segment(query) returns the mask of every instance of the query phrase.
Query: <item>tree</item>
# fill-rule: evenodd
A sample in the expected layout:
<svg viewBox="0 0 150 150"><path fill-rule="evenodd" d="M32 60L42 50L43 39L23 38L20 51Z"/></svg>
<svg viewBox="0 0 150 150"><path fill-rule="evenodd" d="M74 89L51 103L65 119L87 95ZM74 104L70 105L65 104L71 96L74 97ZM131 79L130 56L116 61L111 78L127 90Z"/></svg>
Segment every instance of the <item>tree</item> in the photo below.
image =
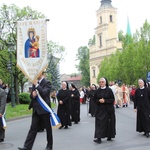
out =
<svg viewBox="0 0 150 150"><path fill-rule="evenodd" d="M78 61L79 59L79 64L80 65L76 66L81 73L82 78L81 81L83 85L88 86L90 85L90 72L89 67L90 69L89 64L89 50L87 46L82 46L78 48L78 54L76 55L77 59Z"/></svg>
<svg viewBox="0 0 150 150"><path fill-rule="evenodd" d="M13 4L9 6L8 6L4 4L0 9L0 32L0 66L1 66L0 70L1 74L0 77L6 82L10 83L10 78L10 74L8 70L7 69L7 65L10 60L9 56L8 51L10 45L10 41L12 42L14 46L16 46L17 40L17 34L16 29L17 31L16 22L18 21L31 19L31 13L32 15L32 19L44 18L46 17L42 14L38 12L33 10L29 7L25 7L21 9L20 9L16 6ZM12 68L14 83L15 92L16 96L16 102L18 105L19 101L18 98L18 94L20 83L22 87L25 81L26 81L24 76L20 70L16 67L16 61L17 57L16 54L16 50L15 48L13 52L11 52L12 58ZM8 77L9 77L9 78L5 78Z"/></svg>
<svg viewBox="0 0 150 150"><path fill-rule="evenodd" d="M121 29L118 33L118 37L119 41L122 41L122 45L124 50L126 47L126 45L127 47L129 43L132 42L132 36L127 33L124 35L122 30Z"/></svg>
<svg viewBox="0 0 150 150"><path fill-rule="evenodd" d="M123 39L123 49L124 50L120 51L117 50L115 54L112 54L110 58L104 59L101 64L99 75L98 77L103 76L107 76L107 78L112 80L121 79L122 81L123 82L127 84L137 84L137 80L140 78L142 78L146 79L147 72L149 72L150 70L150 58L149 60L150 52L150 25L146 20L142 27L141 26L140 31L137 30L133 37L125 35L122 39Z"/></svg>
<svg viewBox="0 0 150 150"><path fill-rule="evenodd" d="M52 90L58 90L60 87L60 79L59 68L58 70L59 67L57 62L58 60L59 59L51 55L50 56L50 60L48 66L47 70L46 68L47 76L48 80L50 80L52 84Z"/></svg>
<svg viewBox="0 0 150 150"><path fill-rule="evenodd" d="M118 33L118 37L119 41L124 41L124 37L125 38L123 34L123 31L121 29Z"/></svg>
<svg viewBox="0 0 150 150"><path fill-rule="evenodd" d="M48 54L50 54L56 57L57 58L58 58L57 64L58 63L61 61L63 61L65 55L66 55L65 51L65 47L61 45L60 45L57 43L52 41L48 41L47 48L48 50Z"/></svg>
<svg viewBox="0 0 150 150"><path fill-rule="evenodd" d="M46 70L47 74L47 78L52 82L52 86L53 90L58 90L60 87L60 78L59 67L59 63L63 60L65 52L65 48L64 46L60 46L60 45L52 41L49 41L48 43L48 47L49 61L48 68Z"/></svg>
<svg viewBox="0 0 150 150"><path fill-rule="evenodd" d="M95 36L94 34L92 39L89 39L88 46L96 45L95 44Z"/></svg>
<svg viewBox="0 0 150 150"><path fill-rule="evenodd" d="M143 25L140 29L140 31L137 31L135 35L136 39L135 37L135 42L136 52L137 52L135 56L136 56L135 63L137 63L137 65L135 67L135 71L137 72L136 77L139 78L144 78L146 79L147 72L149 72L150 70L150 58L149 60L150 52L150 25L147 21L146 19Z"/></svg>

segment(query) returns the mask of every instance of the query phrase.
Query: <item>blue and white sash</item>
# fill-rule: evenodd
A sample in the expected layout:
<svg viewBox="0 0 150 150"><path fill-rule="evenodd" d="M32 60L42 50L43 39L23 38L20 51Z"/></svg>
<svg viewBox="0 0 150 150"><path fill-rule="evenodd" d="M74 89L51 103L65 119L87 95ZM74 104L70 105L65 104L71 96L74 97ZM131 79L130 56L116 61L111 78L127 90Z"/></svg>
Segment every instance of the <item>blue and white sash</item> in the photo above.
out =
<svg viewBox="0 0 150 150"><path fill-rule="evenodd" d="M5 117L5 111L3 115L2 116L1 118L0 116L0 122L3 128L5 129L6 127L6 121L4 115Z"/></svg>
<svg viewBox="0 0 150 150"><path fill-rule="evenodd" d="M37 92L37 97L36 98L41 106L42 106L43 109L50 113L50 119L52 126L56 127L60 127L61 126L60 119L59 118L53 110L53 109L50 108L40 95L38 91Z"/></svg>

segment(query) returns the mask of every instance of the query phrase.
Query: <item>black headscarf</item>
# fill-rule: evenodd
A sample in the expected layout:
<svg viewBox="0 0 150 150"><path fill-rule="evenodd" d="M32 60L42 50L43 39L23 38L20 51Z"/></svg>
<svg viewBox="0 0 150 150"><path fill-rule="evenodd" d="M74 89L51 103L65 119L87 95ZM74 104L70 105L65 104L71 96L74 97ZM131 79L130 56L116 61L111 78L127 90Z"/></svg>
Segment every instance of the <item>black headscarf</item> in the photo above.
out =
<svg viewBox="0 0 150 150"><path fill-rule="evenodd" d="M75 89L77 89L75 85L72 83L71 82L71 87Z"/></svg>
<svg viewBox="0 0 150 150"><path fill-rule="evenodd" d="M69 89L68 82L66 81L61 81L66 83L66 89Z"/></svg>
<svg viewBox="0 0 150 150"><path fill-rule="evenodd" d="M95 89L97 89L97 86L94 84L91 85L95 87Z"/></svg>
<svg viewBox="0 0 150 150"><path fill-rule="evenodd" d="M104 77L106 81L106 87L110 86L109 85L107 78Z"/></svg>

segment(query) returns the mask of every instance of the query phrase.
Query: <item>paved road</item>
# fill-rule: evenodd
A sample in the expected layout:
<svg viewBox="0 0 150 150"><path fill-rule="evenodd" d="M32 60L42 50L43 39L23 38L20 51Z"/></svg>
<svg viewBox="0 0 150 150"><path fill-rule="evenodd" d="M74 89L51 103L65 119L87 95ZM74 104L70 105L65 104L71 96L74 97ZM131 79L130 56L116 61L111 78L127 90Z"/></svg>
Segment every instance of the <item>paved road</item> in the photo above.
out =
<svg viewBox="0 0 150 150"><path fill-rule="evenodd" d="M111 141L107 141L106 139L102 139L102 143L101 144L97 144L93 142L94 132L94 118L87 114L87 104L81 104L81 122L78 124L72 124L72 126L67 129L53 129L54 146L54 150L142 150L142 149L146 150L150 150L150 138L146 138L142 133L138 133L135 131L136 119L136 115L134 111L133 110L133 106L131 103L128 108L120 108L116 109L116 118L117 122L116 126L117 132L116 138ZM10 121L7 123L6 136L5 142L1 143L0 144L0 149L11 150L17 150L17 147L22 147L28 131L30 125L31 117L26 117L26 118L14 120L15 121ZM33 150L44 150L46 143L45 131L41 133L38 133L37 137L34 144Z"/></svg>

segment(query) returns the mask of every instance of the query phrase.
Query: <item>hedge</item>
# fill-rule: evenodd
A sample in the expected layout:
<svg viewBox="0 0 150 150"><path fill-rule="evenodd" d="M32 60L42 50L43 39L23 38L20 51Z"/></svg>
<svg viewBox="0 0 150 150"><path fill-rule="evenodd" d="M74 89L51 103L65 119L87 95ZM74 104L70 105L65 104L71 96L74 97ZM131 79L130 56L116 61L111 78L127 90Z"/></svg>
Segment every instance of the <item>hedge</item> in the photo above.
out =
<svg viewBox="0 0 150 150"><path fill-rule="evenodd" d="M22 104L29 104L31 100L30 98L30 94L28 93L21 93L18 95L19 99L19 103Z"/></svg>

